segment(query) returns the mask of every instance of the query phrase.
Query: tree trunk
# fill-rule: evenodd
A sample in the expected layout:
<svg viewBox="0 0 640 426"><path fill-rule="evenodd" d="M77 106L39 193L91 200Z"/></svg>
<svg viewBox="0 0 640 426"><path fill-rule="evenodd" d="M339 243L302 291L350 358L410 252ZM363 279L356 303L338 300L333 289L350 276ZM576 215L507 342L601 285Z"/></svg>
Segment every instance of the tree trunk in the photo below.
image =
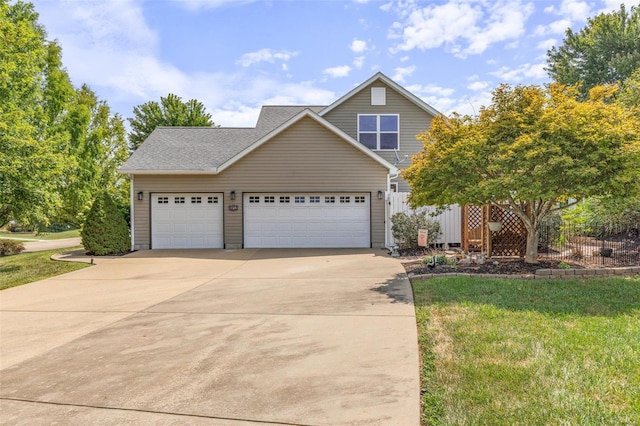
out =
<svg viewBox="0 0 640 426"><path fill-rule="evenodd" d="M531 264L536 264L540 262L537 260L538 250L539 233L535 226L533 229L527 229L527 236L526 247L525 262Z"/></svg>

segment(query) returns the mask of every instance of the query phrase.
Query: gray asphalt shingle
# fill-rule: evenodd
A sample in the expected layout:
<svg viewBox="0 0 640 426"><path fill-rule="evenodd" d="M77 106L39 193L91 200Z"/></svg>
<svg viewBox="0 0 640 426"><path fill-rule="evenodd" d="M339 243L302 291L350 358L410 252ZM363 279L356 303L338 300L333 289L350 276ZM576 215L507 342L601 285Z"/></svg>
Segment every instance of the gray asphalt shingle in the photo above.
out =
<svg viewBox="0 0 640 426"><path fill-rule="evenodd" d="M309 109L315 112L322 110L324 106L263 106L255 128L187 127L158 127L131 156L120 170L125 173L131 171L209 171L218 167L305 109Z"/></svg>

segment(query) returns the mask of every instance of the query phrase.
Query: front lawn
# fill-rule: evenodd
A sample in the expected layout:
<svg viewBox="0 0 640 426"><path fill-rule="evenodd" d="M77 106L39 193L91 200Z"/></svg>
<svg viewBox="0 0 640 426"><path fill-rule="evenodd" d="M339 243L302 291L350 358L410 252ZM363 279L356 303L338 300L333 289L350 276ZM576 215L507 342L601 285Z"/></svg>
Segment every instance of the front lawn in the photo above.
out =
<svg viewBox="0 0 640 426"><path fill-rule="evenodd" d="M0 257L0 290L32 282L84 268L90 265L85 263L54 261L50 259L52 254L71 250L69 249L59 249L55 250L28 253L24 253L10 256Z"/></svg>
<svg viewBox="0 0 640 426"><path fill-rule="evenodd" d="M38 234L34 232L30 233L15 233L9 232L4 230L0 231L0 239L5 238L17 239L28 242L28 241L49 240L54 240L70 238L80 237L80 229L68 230L70 231L54 232L42 233Z"/></svg>
<svg viewBox="0 0 640 426"><path fill-rule="evenodd" d="M448 277L413 282L421 354L422 424L470 425L592 424L605 425L640 424L640 277L579 280L492 280L464 277Z"/></svg>

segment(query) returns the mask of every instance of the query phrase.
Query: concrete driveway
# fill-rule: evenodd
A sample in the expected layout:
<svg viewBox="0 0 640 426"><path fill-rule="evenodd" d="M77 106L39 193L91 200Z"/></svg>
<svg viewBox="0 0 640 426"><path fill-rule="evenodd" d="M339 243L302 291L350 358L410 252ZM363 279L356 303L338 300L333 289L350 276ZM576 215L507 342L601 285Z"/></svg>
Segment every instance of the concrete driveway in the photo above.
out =
<svg viewBox="0 0 640 426"><path fill-rule="evenodd" d="M97 265L65 275L0 292L0 424L178 424L405 425L419 425L418 354L414 310L410 285L399 262L379 250L191 250L187 251L141 251L121 258L97 259Z"/></svg>

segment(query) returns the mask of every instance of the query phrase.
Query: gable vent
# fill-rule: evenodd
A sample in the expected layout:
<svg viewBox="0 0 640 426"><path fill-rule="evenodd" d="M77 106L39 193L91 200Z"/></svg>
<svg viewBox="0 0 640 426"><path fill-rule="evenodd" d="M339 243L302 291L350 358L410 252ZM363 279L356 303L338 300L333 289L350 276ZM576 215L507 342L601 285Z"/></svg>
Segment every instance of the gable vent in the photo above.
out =
<svg viewBox="0 0 640 426"><path fill-rule="evenodd" d="M384 87L372 87L371 90L371 105L386 105L386 88Z"/></svg>

